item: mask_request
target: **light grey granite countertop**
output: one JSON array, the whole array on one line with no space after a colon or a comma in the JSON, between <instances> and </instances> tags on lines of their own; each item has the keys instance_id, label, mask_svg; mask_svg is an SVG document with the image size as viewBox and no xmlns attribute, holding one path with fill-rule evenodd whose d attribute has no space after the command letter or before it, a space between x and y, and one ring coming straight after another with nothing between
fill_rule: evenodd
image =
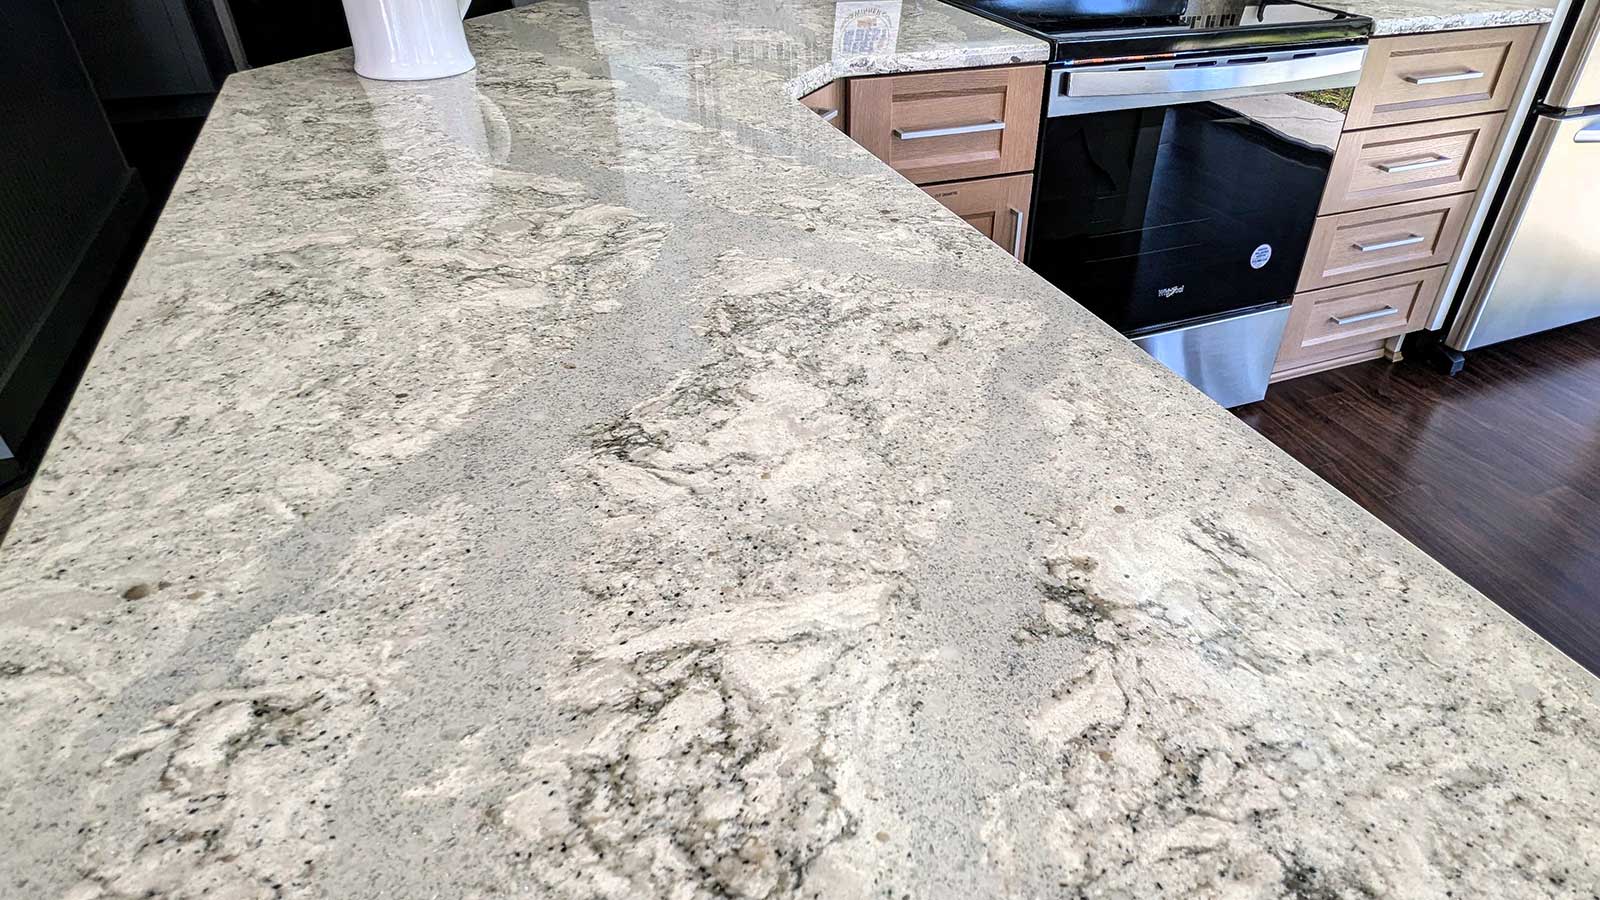
<instances>
[{"instance_id":1,"label":"light grey granite countertop","mask_svg":"<svg viewBox=\"0 0 1600 900\"><path fill-rule=\"evenodd\" d=\"M1352 13L1367 16L1374 20L1374 36L1383 36L1519 25L1540 24L1552 21L1555 11L1554 4L1525 0L1335 0L1321 4Z\"/></svg>"},{"instance_id":2,"label":"light grey granite countertop","mask_svg":"<svg viewBox=\"0 0 1600 900\"><path fill-rule=\"evenodd\" d=\"M476 73L426 84L361 83L338 52L229 79L0 559L0 893L8 897L1497 897L1591 896L1600 888L1600 692L1597 681L791 99L803 74L831 65L831 6L820 2L547 2L471 23ZM959 13L907 2L901 47L863 69L947 66L1030 52Z\"/></svg>"},{"instance_id":3,"label":"light grey granite countertop","mask_svg":"<svg viewBox=\"0 0 1600 900\"><path fill-rule=\"evenodd\" d=\"M838 4L814 0L764 1L747 10L743 4L725 0L713 13L727 17L726 26L739 34L754 23L761 32L779 31L781 44L796 72L788 81L787 90L797 98L840 77L1049 61L1050 47L1043 41L936 0L847 0Z\"/></svg>"}]
</instances>

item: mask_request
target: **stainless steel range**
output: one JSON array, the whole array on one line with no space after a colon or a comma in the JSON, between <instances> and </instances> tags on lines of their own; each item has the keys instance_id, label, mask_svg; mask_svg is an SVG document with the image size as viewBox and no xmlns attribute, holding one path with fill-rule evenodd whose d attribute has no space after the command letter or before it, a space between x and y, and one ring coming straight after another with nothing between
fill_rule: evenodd
<instances>
[{"instance_id":1,"label":"stainless steel range","mask_svg":"<svg viewBox=\"0 0 1600 900\"><path fill-rule=\"evenodd\" d=\"M1046 39L1053 46L1026 263L1226 407L1263 397L1351 95L1360 73L1372 21L1297 2L1245 4L1234 0L1087 2L1081 0L946 0Z\"/></svg>"}]
</instances>

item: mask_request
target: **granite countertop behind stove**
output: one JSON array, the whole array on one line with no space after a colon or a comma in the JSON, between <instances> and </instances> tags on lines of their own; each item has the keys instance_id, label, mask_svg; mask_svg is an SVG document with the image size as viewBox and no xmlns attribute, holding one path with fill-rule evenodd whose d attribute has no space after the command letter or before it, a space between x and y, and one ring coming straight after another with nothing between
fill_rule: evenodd
<instances>
[{"instance_id":1,"label":"granite countertop behind stove","mask_svg":"<svg viewBox=\"0 0 1600 900\"><path fill-rule=\"evenodd\" d=\"M1345 11L1370 17L1375 21L1374 36L1383 36L1545 23L1552 21L1555 11L1553 3L1529 2L1522 0L1335 0L1321 4Z\"/></svg>"}]
</instances>

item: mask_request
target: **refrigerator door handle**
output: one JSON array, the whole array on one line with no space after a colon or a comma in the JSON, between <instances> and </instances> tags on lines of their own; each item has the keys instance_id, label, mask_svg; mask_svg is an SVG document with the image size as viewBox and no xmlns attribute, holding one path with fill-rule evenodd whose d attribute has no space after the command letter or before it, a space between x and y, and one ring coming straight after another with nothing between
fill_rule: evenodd
<instances>
[{"instance_id":1,"label":"refrigerator door handle","mask_svg":"<svg viewBox=\"0 0 1600 900\"><path fill-rule=\"evenodd\" d=\"M1554 73L1544 94L1540 99L1551 108L1578 109L1600 104L1600 3L1572 3L1576 8L1571 17L1570 36L1564 48L1560 48L1549 64Z\"/></svg>"}]
</instances>

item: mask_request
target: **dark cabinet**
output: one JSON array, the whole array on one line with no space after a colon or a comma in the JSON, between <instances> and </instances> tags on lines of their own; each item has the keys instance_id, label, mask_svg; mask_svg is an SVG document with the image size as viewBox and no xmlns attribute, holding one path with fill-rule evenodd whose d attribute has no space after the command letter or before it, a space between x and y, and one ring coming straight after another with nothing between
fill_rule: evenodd
<instances>
[{"instance_id":1,"label":"dark cabinet","mask_svg":"<svg viewBox=\"0 0 1600 900\"><path fill-rule=\"evenodd\" d=\"M62 15L100 97L107 102L215 94L226 74L236 68L227 48L212 0L120 0L110 3L99 0L58 0Z\"/></svg>"},{"instance_id":2,"label":"dark cabinet","mask_svg":"<svg viewBox=\"0 0 1600 900\"><path fill-rule=\"evenodd\" d=\"M0 30L0 134L7 136L0 144L0 444L0 486L23 473L40 452L54 424L46 413L84 336L103 313L102 295L124 258L145 200L139 179L126 162L53 0L7 0L6 28Z\"/></svg>"}]
</instances>

